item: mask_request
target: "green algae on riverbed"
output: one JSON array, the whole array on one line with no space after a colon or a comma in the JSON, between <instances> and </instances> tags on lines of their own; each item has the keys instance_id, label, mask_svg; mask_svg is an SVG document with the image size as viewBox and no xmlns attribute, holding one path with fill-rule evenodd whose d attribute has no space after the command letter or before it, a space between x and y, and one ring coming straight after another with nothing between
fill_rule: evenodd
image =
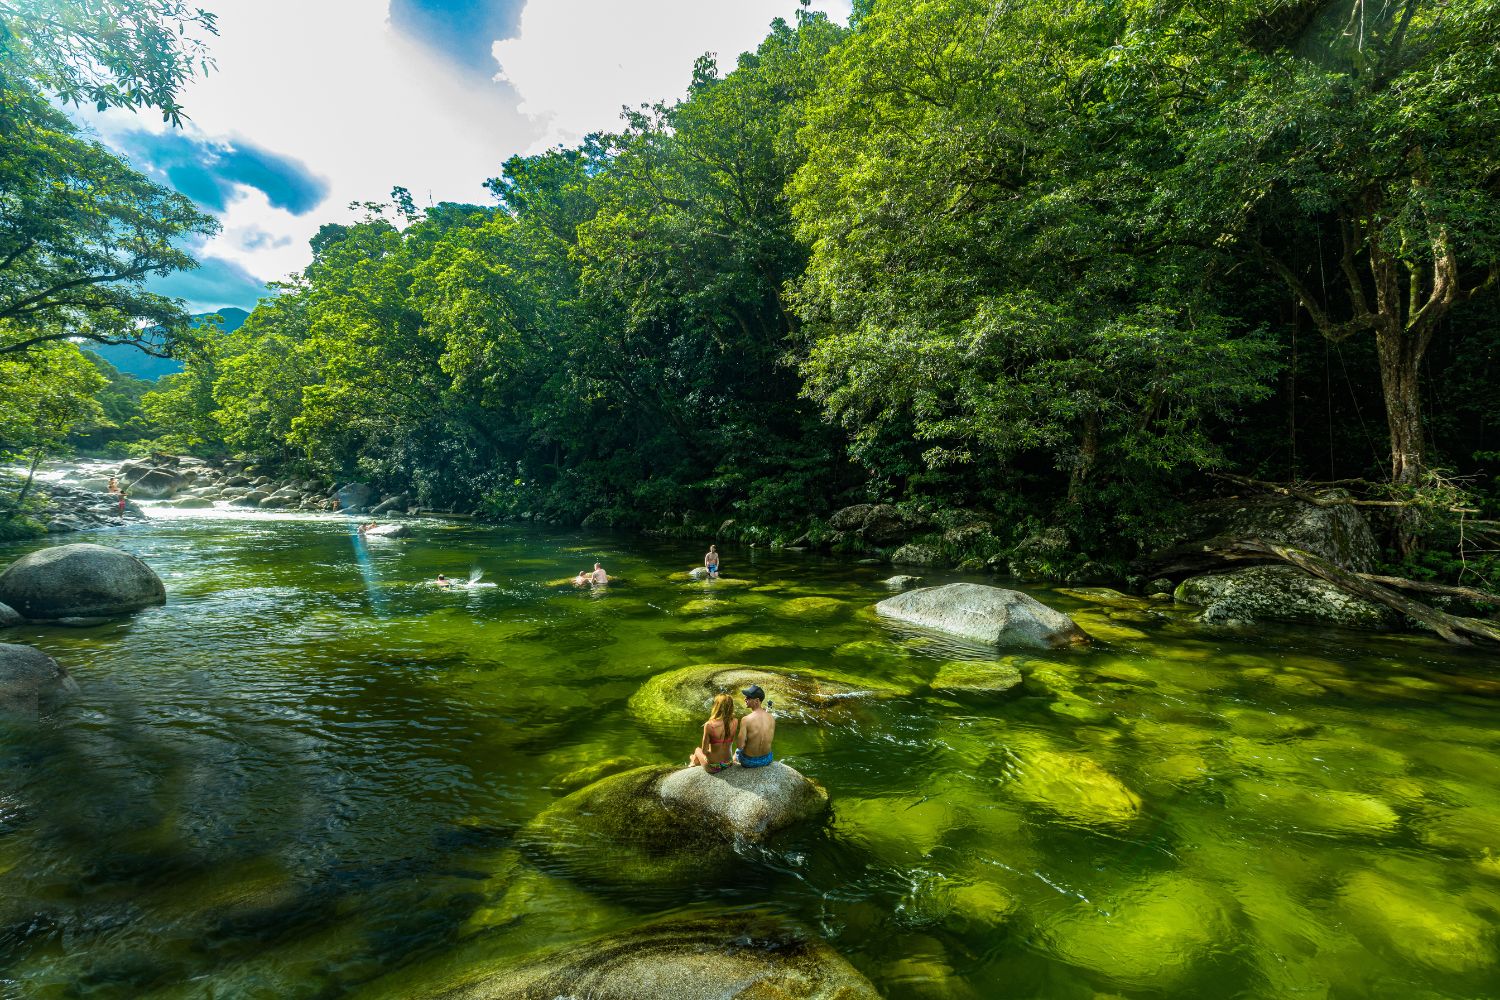
<instances>
[{"instance_id":1,"label":"green algae on riverbed","mask_svg":"<svg viewBox=\"0 0 1500 1000\"><path fill-rule=\"evenodd\" d=\"M418 524L410 541L371 547L337 519L187 512L93 539L138 553L166 579L170 603L121 623L77 631L27 626L2 637L38 645L69 666L81 690L61 711L0 735L0 948L8 990L27 997L394 996L495 969L537 969L538 956L616 939L684 913L712 927L746 911L813 934L889 996L1475 997L1500 993L1495 927L1500 916L1500 684L1493 659L1424 640L1298 628L1219 632L1113 592L1034 590L1039 600L1121 629L1091 649L1007 656L901 630L868 613L889 570L809 557L735 552L737 588L673 579L698 553L628 538ZM711 692L672 680L721 664L807 684L771 696L786 710L776 752L830 790L832 819L719 855L690 836L624 849L586 825L544 822L569 795L606 789L637 767L685 761ZM600 552L628 587L575 589L551 584ZM423 585L439 571L461 578L473 567L496 587L446 592Z\"/></svg>"}]
</instances>

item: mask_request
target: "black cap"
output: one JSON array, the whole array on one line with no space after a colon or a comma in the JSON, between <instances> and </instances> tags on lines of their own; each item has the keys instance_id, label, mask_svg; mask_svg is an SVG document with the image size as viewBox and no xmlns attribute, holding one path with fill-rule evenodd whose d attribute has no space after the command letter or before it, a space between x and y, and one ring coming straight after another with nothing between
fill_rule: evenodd
<instances>
[{"instance_id":1,"label":"black cap","mask_svg":"<svg viewBox=\"0 0 1500 1000\"><path fill-rule=\"evenodd\" d=\"M741 694L747 699L765 700L765 693L759 685L753 684L742 690Z\"/></svg>"}]
</instances>

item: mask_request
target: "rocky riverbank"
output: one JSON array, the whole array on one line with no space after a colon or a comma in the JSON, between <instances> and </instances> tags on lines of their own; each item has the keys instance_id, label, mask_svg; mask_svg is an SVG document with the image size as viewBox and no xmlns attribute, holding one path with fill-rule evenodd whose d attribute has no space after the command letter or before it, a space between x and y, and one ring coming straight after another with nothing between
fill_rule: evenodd
<instances>
[{"instance_id":1,"label":"rocky riverbank","mask_svg":"<svg viewBox=\"0 0 1500 1000\"><path fill-rule=\"evenodd\" d=\"M149 516L136 501L150 501L156 506L178 509L212 508L221 504L240 508L310 512L332 512L387 517L432 513L418 508L408 494L381 493L362 483L337 484L315 478L297 480L272 477L250 463L234 461L213 461L186 456L158 455L121 462L87 459L43 465L33 482L31 492L45 502L36 519L45 532L55 534L113 527ZM108 492L109 478L114 477L128 496L122 513L117 497Z\"/></svg>"}]
</instances>

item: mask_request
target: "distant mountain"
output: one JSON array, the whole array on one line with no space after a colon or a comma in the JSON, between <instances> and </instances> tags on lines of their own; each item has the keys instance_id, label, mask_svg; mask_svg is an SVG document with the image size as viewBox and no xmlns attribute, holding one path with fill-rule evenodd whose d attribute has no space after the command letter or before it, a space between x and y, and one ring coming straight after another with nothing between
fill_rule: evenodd
<instances>
[{"instance_id":1,"label":"distant mountain","mask_svg":"<svg viewBox=\"0 0 1500 1000\"><path fill-rule=\"evenodd\" d=\"M180 361L155 357L129 345L92 345L85 348L103 358L120 371L148 381L154 381L164 375L182 371L184 366ZM225 307L214 313L195 314L192 318L192 325L196 327L211 321L226 333L236 331L245 321L250 313L238 307Z\"/></svg>"}]
</instances>

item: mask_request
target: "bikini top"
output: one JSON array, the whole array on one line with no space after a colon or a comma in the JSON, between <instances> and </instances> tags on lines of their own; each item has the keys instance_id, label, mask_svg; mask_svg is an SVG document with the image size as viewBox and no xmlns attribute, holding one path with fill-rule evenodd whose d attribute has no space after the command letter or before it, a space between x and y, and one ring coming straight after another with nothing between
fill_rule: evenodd
<instances>
[{"instance_id":1,"label":"bikini top","mask_svg":"<svg viewBox=\"0 0 1500 1000\"><path fill-rule=\"evenodd\" d=\"M715 739L710 735L709 739L710 745L720 745L731 742L735 726L731 724L727 726L728 733L723 738L719 739ZM726 728L725 723L721 722L721 731Z\"/></svg>"}]
</instances>

